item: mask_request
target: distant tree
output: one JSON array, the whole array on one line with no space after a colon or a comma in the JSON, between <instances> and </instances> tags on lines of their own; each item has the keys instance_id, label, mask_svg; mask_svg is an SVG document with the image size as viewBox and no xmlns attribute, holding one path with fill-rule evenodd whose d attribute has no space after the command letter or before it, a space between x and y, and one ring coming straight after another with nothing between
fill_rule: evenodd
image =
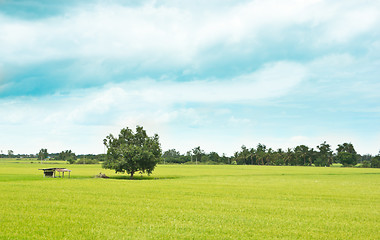
<instances>
[{"instance_id":1,"label":"distant tree","mask_svg":"<svg viewBox=\"0 0 380 240\"><path fill-rule=\"evenodd\" d=\"M41 149L38 154L38 159L42 160L41 161L47 158L48 156L48 154L47 149Z\"/></svg>"},{"instance_id":2,"label":"distant tree","mask_svg":"<svg viewBox=\"0 0 380 240\"><path fill-rule=\"evenodd\" d=\"M187 151L185 155L181 155L180 157L181 161L181 163L190 162L192 161L192 153L191 151Z\"/></svg>"},{"instance_id":3,"label":"distant tree","mask_svg":"<svg viewBox=\"0 0 380 240\"><path fill-rule=\"evenodd\" d=\"M333 154L331 148L331 146L324 141L323 143L317 146L317 147L319 151L320 152L316 153L316 159L314 162L315 166L329 166L332 164Z\"/></svg>"},{"instance_id":4,"label":"distant tree","mask_svg":"<svg viewBox=\"0 0 380 240\"><path fill-rule=\"evenodd\" d=\"M300 159L299 164L305 166L306 164L306 162L309 157L309 147L308 147L305 145L298 145L294 150L295 153L298 159ZM303 161L303 165L302 163Z\"/></svg>"},{"instance_id":5,"label":"distant tree","mask_svg":"<svg viewBox=\"0 0 380 240\"><path fill-rule=\"evenodd\" d=\"M361 167L366 168L372 167L371 166L371 162L367 160L363 160L365 161L362 161L362 163Z\"/></svg>"},{"instance_id":6,"label":"distant tree","mask_svg":"<svg viewBox=\"0 0 380 240\"><path fill-rule=\"evenodd\" d=\"M103 164L103 168L116 170L114 171L123 173L126 172L131 175L131 179L136 172L151 174L161 157L161 149L158 136L156 133L153 137L149 137L144 129L140 126L136 126L136 132L128 128L123 128L120 132L119 136L115 137L111 134L104 139L103 142L107 148L107 157Z\"/></svg>"},{"instance_id":7,"label":"distant tree","mask_svg":"<svg viewBox=\"0 0 380 240\"><path fill-rule=\"evenodd\" d=\"M380 152L379 155L376 156L371 159L371 168L380 168Z\"/></svg>"},{"instance_id":8,"label":"distant tree","mask_svg":"<svg viewBox=\"0 0 380 240\"><path fill-rule=\"evenodd\" d=\"M177 151L174 149L170 149L166 151L165 151L162 156L163 161L167 163L182 163L181 154Z\"/></svg>"},{"instance_id":9,"label":"distant tree","mask_svg":"<svg viewBox=\"0 0 380 240\"><path fill-rule=\"evenodd\" d=\"M220 161L220 157L218 153L214 152L210 152L208 155L209 160L215 163L219 163Z\"/></svg>"},{"instance_id":10,"label":"distant tree","mask_svg":"<svg viewBox=\"0 0 380 240\"><path fill-rule=\"evenodd\" d=\"M237 163L237 164L241 165L245 165L249 163L250 159L250 153L248 149L245 145L242 145L241 147L241 151L235 153L235 159L234 159Z\"/></svg>"},{"instance_id":11,"label":"distant tree","mask_svg":"<svg viewBox=\"0 0 380 240\"><path fill-rule=\"evenodd\" d=\"M12 158L14 154L13 150L8 150L8 157L11 158Z\"/></svg>"},{"instance_id":12,"label":"distant tree","mask_svg":"<svg viewBox=\"0 0 380 240\"><path fill-rule=\"evenodd\" d=\"M360 163L365 161L370 162L373 157L371 154L365 154L363 155L358 155L358 162L360 162Z\"/></svg>"},{"instance_id":13,"label":"distant tree","mask_svg":"<svg viewBox=\"0 0 380 240\"><path fill-rule=\"evenodd\" d=\"M278 156L277 152L275 151L271 148L270 147L267 151L266 156L266 163L264 164L269 165L275 165L277 161L277 159L276 159Z\"/></svg>"},{"instance_id":14,"label":"distant tree","mask_svg":"<svg viewBox=\"0 0 380 240\"><path fill-rule=\"evenodd\" d=\"M339 162L345 166L356 165L357 163L358 155L355 149L354 148L353 144L349 143L344 143L342 144L338 144L337 153L336 157L335 158L337 162Z\"/></svg>"},{"instance_id":15,"label":"distant tree","mask_svg":"<svg viewBox=\"0 0 380 240\"><path fill-rule=\"evenodd\" d=\"M284 151L280 148L278 149L273 154L273 164L279 166L284 165L284 161L285 155Z\"/></svg>"},{"instance_id":16,"label":"distant tree","mask_svg":"<svg viewBox=\"0 0 380 240\"><path fill-rule=\"evenodd\" d=\"M61 160L69 162L71 164L75 163L75 162L77 158L75 154L76 153L74 153L70 150L66 150L61 152L58 154L58 159Z\"/></svg>"},{"instance_id":17,"label":"distant tree","mask_svg":"<svg viewBox=\"0 0 380 240\"><path fill-rule=\"evenodd\" d=\"M256 155L257 163L262 165L264 165L266 154L267 149L265 145L260 143L257 146L256 150L256 154L254 155Z\"/></svg>"},{"instance_id":18,"label":"distant tree","mask_svg":"<svg viewBox=\"0 0 380 240\"><path fill-rule=\"evenodd\" d=\"M356 155L357 153L352 143L345 143L341 144L338 144L338 148L336 149L338 153L341 152L345 152L349 153L354 154Z\"/></svg>"},{"instance_id":19,"label":"distant tree","mask_svg":"<svg viewBox=\"0 0 380 240\"><path fill-rule=\"evenodd\" d=\"M256 161L256 149L254 148L250 148L249 151L249 160L251 165L257 164Z\"/></svg>"},{"instance_id":20,"label":"distant tree","mask_svg":"<svg viewBox=\"0 0 380 240\"><path fill-rule=\"evenodd\" d=\"M284 158L284 164L287 165L295 165L294 160L295 156L294 158L294 153L291 148L287 148L287 151L283 154L285 155Z\"/></svg>"},{"instance_id":21,"label":"distant tree","mask_svg":"<svg viewBox=\"0 0 380 240\"><path fill-rule=\"evenodd\" d=\"M221 162L225 164L230 164L231 162L231 158L226 156L223 152L223 154L221 158Z\"/></svg>"},{"instance_id":22,"label":"distant tree","mask_svg":"<svg viewBox=\"0 0 380 240\"><path fill-rule=\"evenodd\" d=\"M337 162L341 163L344 166L353 166L357 164L357 162L356 155L346 152L338 152L336 158Z\"/></svg>"},{"instance_id":23,"label":"distant tree","mask_svg":"<svg viewBox=\"0 0 380 240\"><path fill-rule=\"evenodd\" d=\"M195 156L196 164L197 164L199 160L200 163L203 154L205 153L204 150L201 149L199 145L198 147L193 148L192 151L193 155Z\"/></svg>"}]
</instances>

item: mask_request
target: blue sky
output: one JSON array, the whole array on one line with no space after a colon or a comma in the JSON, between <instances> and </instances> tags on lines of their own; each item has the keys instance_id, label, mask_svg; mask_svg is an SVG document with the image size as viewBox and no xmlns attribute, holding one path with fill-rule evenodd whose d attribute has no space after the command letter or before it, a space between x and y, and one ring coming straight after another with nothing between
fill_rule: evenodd
<instances>
[{"instance_id":1,"label":"blue sky","mask_svg":"<svg viewBox=\"0 0 380 240\"><path fill-rule=\"evenodd\" d=\"M183 153L197 146L207 151L232 154L244 144L249 148L261 143L275 149L293 147L303 143L314 148L325 140L335 148L338 143L352 142L359 153L377 154L380 149L380 29L380 1L349 0L345 1L300 0L282 1L276 0L250 1L215 0L203 1L111 1L62 1L0 0L0 150L12 149L17 153L37 153L42 147L54 152L70 149L77 153L103 153L102 139L110 133L117 134L121 128L142 125L150 134L158 133L164 150L174 148Z\"/></svg>"}]
</instances>

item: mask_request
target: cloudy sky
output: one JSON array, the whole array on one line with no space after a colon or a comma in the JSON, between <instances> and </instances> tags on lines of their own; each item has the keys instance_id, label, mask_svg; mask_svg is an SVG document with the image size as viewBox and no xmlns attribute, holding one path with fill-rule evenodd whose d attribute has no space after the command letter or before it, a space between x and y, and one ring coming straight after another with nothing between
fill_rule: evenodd
<instances>
[{"instance_id":1,"label":"cloudy sky","mask_svg":"<svg viewBox=\"0 0 380 240\"><path fill-rule=\"evenodd\" d=\"M103 153L102 139L110 133L117 134L121 128L142 125L151 134L158 133L164 150L174 148L183 153L197 146L205 150L231 154L244 144L250 148L262 143L275 149L293 147L303 143L314 148L325 140L335 148L338 143L352 142L359 153L377 154L380 148L380 0L347 0L343 1L303 0L207 0L162 1L142 0L70 0L62 1L40 0L0 0L0 150L12 149L16 153L37 153L42 147L54 152L70 149L77 153Z\"/></svg>"}]
</instances>

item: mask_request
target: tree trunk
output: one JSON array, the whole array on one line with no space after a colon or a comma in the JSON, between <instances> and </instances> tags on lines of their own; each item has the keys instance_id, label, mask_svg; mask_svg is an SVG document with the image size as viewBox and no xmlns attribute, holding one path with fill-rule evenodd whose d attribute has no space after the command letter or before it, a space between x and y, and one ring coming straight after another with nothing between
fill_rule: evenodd
<instances>
[{"instance_id":1,"label":"tree trunk","mask_svg":"<svg viewBox=\"0 0 380 240\"><path fill-rule=\"evenodd\" d=\"M131 172L131 177L130 177L132 180L134 173L135 172Z\"/></svg>"}]
</instances>

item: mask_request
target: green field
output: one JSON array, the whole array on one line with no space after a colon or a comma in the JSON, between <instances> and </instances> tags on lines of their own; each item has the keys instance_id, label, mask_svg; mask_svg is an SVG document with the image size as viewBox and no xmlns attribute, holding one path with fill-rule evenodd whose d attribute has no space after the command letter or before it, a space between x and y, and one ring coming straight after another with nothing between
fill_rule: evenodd
<instances>
[{"instance_id":1,"label":"green field","mask_svg":"<svg viewBox=\"0 0 380 240\"><path fill-rule=\"evenodd\" d=\"M0 159L0 239L380 239L380 169L348 168L286 167L220 165L216 166L196 165L159 165L151 177L140 177L136 175L136 180L129 180L109 170L103 170L99 165L33 164L27 161L6 161ZM72 179L55 179L43 178L40 167L67 167L72 170ZM96 179L92 177L100 172L110 175L111 179Z\"/></svg>"}]
</instances>

